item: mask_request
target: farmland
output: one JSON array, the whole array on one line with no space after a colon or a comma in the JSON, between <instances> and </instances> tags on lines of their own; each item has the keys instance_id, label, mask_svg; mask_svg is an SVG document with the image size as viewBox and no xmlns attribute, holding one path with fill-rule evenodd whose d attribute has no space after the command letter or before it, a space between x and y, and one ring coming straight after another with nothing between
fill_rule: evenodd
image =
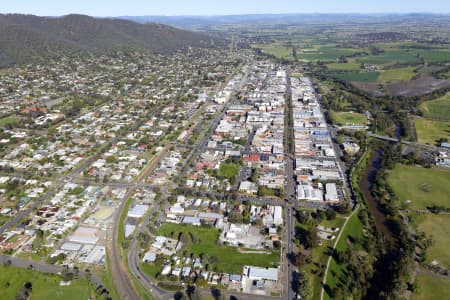
<instances>
[{"instance_id":1,"label":"farmland","mask_svg":"<svg viewBox=\"0 0 450 300\"><path fill-rule=\"evenodd\" d=\"M428 144L433 145L437 144L439 139L444 138L450 139L450 122L429 120L421 118L415 118L415 125L417 133L419 143L424 143Z\"/></svg>"},{"instance_id":2,"label":"farmland","mask_svg":"<svg viewBox=\"0 0 450 300\"><path fill-rule=\"evenodd\" d=\"M395 194L401 201L409 200L412 202L408 205L412 209L424 209L428 206L437 205L450 206L448 195L450 195L450 185L447 183L450 182L450 173L439 169L429 169L420 167L401 165L397 165L390 173L388 177L388 181Z\"/></svg>"},{"instance_id":3,"label":"farmland","mask_svg":"<svg viewBox=\"0 0 450 300\"><path fill-rule=\"evenodd\" d=\"M420 110L426 118L438 119L439 120L450 121L450 93L447 93L446 95L442 97L435 100L423 102L419 107Z\"/></svg>"},{"instance_id":4,"label":"farmland","mask_svg":"<svg viewBox=\"0 0 450 300\"><path fill-rule=\"evenodd\" d=\"M379 80L385 82L389 82L406 81L410 80L417 74L414 72L415 68L416 67L408 67L404 68L398 68L385 70L385 71L381 73Z\"/></svg>"}]
</instances>

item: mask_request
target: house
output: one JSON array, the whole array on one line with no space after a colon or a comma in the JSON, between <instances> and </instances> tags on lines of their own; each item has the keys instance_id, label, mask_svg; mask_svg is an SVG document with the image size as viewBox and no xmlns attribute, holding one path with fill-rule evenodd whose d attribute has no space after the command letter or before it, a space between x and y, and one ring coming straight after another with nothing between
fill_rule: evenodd
<instances>
[{"instance_id":1,"label":"house","mask_svg":"<svg viewBox=\"0 0 450 300\"><path fill-rule=\"evenodd\" d=\"M146 252L143 258L143 262L146 263L151 262L155 262L157 256L156 253L154 253L149 251L147 252Z\"/></svg>"}]
</instances>

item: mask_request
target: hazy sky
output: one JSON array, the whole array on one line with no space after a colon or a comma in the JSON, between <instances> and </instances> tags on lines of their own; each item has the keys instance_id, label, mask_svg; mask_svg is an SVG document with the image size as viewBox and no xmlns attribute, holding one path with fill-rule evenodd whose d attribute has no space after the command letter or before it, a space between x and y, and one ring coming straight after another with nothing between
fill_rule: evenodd
<instances>
[{"instance_id":1,"label":"hazy sky","mask_svg":"<svg viewBox=\"0 0 450 300\"><path fill-rule=\"evenodd\" d=\"M450 1L446 0L318 0L224 0L217 1L211 0L129 0L125 1L109 0L0 0L0 13L26 13L40 15L63 15L71 13L80 13L95 16L116 16L131 15L135 16L148 15L205 15L263 13L349 13L420 12L450 13Z\"/></svg>"}]
</instances>

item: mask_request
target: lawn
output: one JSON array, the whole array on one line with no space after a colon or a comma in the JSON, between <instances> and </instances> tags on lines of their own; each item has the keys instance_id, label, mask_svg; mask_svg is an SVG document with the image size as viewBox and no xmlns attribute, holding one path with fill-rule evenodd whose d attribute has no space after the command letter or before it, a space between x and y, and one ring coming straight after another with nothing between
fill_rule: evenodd
<instances>
[{"instance_id":1,"label":"lawn","mask_svg":"<svg viewBox=\"0 0 450 300\"><path fill-rule=\"evenodd\" d=\"M279 265L280 257L279 252L273 252L269 254L248 254L240 253L237 247L229 247L218 244L219 231L214 228L181 225L177 224L165 223L161 225L157 234L169 237L177 237L179 233L192 233L198 240L198 241L188 246L187 251L198 256L201 254L206 254L210 259L214 257L218 259L215 265L218 272L237 274L242 273L242 267L245 265L251 265L261 267L271 267Z\"/></svg>"},{"instance_id":2,"label":"lawn","mask_svg":"<svg viewBox=\"0 0 450 300\"><path fill-rule=\"evenodd\" d=\"M0 127L5 127L9 125L15 127L13 126L17 126L20 122L20 119L17 118L12 116L8 116L10 117L1 118L0 121Z\"/></svg>"},{"instance_id":3,"label":"lawn","mask_svg":"<svg viewBox=\"0 0 450 300\"><path fill-rule=\"evenodd\" d=\"M330 111L329 114L333 124L344 125L363 125L367 124L367 119L365 115L363 114L351 112L338 112Z\"/></svg>"},{"instance_id":4,"label":"lawn","mask_svg":"<svg viewBox=\"0 0 450 300\"><path fill-rule=\"evenodd\" d=\"M77 300L82 299L87 299L94 296L95 292L95 287L89 285L88 281L85 279L81 279L73 280L70 286L59 286L60 278L55 275L50 275L27 269L23 269L10 266L6 266L0 265L0 275L1 299L14 299L19 289L22 288L25 282L32 282L32 290L30 300L37 300L41 299L45 300L50 299Z\"/></svg>"},{"instance_id":5,"label":"lawn","mask_svg":"<svg viewBox=\"0 0 450 300\"><path fill-rule=\"evenodd\" d=\"M446 138L450 140L450 121L437 121L424 119L420 118L415 118L415 125L419 143L423 143L433 145L435 145L440 138Z\"/></svg>"},{"instance_id":6,"label":"lawn","mask_svg":"<svg viewBox=\"0 0 450 300\"><path fill-rule=\"evenodd\" d=\"M379 73L377 72L360 72L354 71L352 72L339 72L341 73L334 72L330 72L329 75L336 78L352 82L376 82L378 81Z\"/></svg>"},{"instance_id":7,"label":"lawn","mask_svg":"<svg viewBox=\"0 0 450 300\"><path fill-rule=\"evenodd\" d=\"M404 68L400 68L390 69L386 70L380 74L379 80L385 82L391 82L408 81L412 79L416 74L414 71L416 67L406 67Z\"/></svg>"},{"instance_id":8,"label":"lawn","mask_svg":"<svg viewBox=\"0 0 450 300\"><path fill-rule=\"evenodd\" d=\"M218 176L222 178L226 178L231 179L238 175L240 168L239 164L231 163L221 163L218 172Z\"/></svg>"},{"instance_id":9,"label":"lawn","mask_svg":"<svg viewBox=\"0 0 450 300\"><path fill-rule=\"evenodd\" d=\"M410 200L409 207L413 209L424 209L428 206L435 205L442 205L450 208L450 201L449 197L450 193L450 172L445 171L438 169L431 169L420 167L402 165L398 165L388 174L388 182L392 188L395 194L401 201Z\"/></svg>"},{"instance_id":10,"label":"lawn","mask_svg":"<svg viewBox=\"0 0 450 300\"><path fill-rule=\"evenodd\" d=\"M422 112L425 117L429 118L442 120L446 121L450 121L450 93L447 93L446 95L440 98L430 101L423 102L419 107L420 111Z\"/></svg>"},{"instance_id":11,"label":"lawn","mask_svg":"<svg viewBox=\"0 0 450 300\"><path fill-rule=\"evenodd\" d=\"M449 281L444 280L426 275L418 274L416 278L416 281L418 285L418 292L412 294L411 300L419 300L440 299L448 299L448 295L450 295L450 285Z\"/></svg>"},{"instance_id":12,"label":"lawn","mask_svg":"<svg viewBox=\"0 0 450 300\"><path fill-rule=\"evenodd\" d=\"M442 265L446 267L450 267L450 254L448 250L450 245L450 215L428 214L424 215L416 215L415 218L419 230L425 233L427 237L431 237L433 242L431 246L427 250L427 258L426 262L429 263L434 260L438 261Z\"/></svg>"}]
</instances>

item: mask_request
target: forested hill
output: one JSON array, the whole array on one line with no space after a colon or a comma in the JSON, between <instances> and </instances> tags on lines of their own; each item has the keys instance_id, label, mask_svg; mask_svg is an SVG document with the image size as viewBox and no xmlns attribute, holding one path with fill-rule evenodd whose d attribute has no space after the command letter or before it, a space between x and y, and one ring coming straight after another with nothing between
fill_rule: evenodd
<instances>
[{"instance_id":1,"label":"forested hill","mask_svg":"<svg viewBox=\"0 0 450 300\"><path fill-rule=\"evenodd\" d=\"M189 47L209 47L223 42L207 35L183 30L165 25L152 23L148 24L141 24L126 20L95 18L82 15L69 15L58 18L41 17L30 15L11 14L7 15L0 14L0 65L15 63L25 63L52 57L61 54L72 54L85 51L96 53L105 53L109 51L144 49L157 53L166 53Z\"/></svg>"}]
</instances>

